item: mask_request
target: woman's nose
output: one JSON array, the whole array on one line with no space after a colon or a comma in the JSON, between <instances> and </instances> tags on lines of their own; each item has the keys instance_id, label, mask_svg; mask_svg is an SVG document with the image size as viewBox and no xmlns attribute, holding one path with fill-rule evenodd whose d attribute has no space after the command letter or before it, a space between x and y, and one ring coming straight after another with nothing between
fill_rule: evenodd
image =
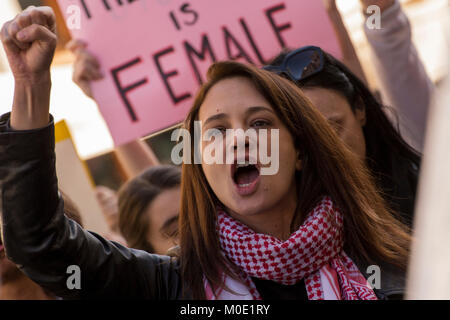
<instances>
[{"instance_id":1,"label":"woman's nose","mask_svg":"<svg viewBox=\"0 0 450 320\"><path fill-rule=\"evenodd\" d=\"M258 138L257 137L257 132L252 128L245 130L241 128L237 128L232 130L231 134L228 134L226 138L226 143L227 149L234 154L237 150L241 149L245 152L248 152L257 147Z\"/></svg>"}]
</instances>

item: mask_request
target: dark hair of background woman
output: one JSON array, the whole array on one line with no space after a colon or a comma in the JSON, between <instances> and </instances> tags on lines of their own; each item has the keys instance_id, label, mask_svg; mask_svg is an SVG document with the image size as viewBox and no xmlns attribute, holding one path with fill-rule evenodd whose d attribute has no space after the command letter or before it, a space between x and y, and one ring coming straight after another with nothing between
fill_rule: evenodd
<instances>
[{"instance_id":1,"label":"dark hair of background woman","mask_svg":"<svg viewBox=\"0 0 450 320\"><path fill-rule=\"evenodd\" d=\"M170 165L162 165L149 168L142 173L125 184L119 191L119 197L118 201L119 209L119 228L129 247L147 251L153 253L154 249L147 239L149 224L149 218L146 213L146 209L153 200L163 191L179 186L181 182L181 172L180 168Z\"/></svg>"}]
</instances>

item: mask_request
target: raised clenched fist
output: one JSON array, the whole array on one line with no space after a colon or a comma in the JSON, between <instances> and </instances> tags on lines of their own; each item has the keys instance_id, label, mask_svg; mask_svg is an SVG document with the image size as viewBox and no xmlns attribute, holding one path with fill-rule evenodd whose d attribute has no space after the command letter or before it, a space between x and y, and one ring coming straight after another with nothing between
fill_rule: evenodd
<instances>
[{"instance_id":1,"label":"raised clenched fist","mask_svg":"<svg viewBox=\"0 0 450 320\"><path fill-rule=\"evenodd\" d=\"M12 20L5 23L1 30L1 38L15 81L14 96L10 124L13 130L29 130L43 127L49 124L49 115L50 93L51 86L50 67L53 58L57 41L56 33L55 16L50 7L29 7Z\"/></svg>"},{"instance_id":2,"label":"raised clenched fist","mask_svg":"<svg viewBox=\"0 0 450 320\"><path fill-rule=\"evenodd\" d=\"M33 82L40 79L44 74L49 72L50 67L54 54L57 42L55 18L53 11L50 7L35 7L31 6L18 15L12 20L5 23L2 28L1 33L1 39L13 74L16 81L29 81Z\"/></svg>"}]
</instances>

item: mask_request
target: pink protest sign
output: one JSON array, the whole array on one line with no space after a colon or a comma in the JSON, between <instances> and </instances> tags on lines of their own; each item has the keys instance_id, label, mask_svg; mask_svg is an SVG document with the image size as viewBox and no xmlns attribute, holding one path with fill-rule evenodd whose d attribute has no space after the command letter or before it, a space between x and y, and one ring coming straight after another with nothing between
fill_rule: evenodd
<instances>
[{"instance_id":1,"label":"pink protest sign","mask_svg":"<svg viewBox=\"0 0 450 320\"><path fill-rule=\"evenodd\" d=\"M124 143L181 122L187 113L197 90L204 78L208 66L214 61L231 59L261 65L278 54L283 47L296 48L305 45L317 45L340 57L338 46L331 24L321 1L301 0L190 0L57 0L73 37L87 42L89 51L99 58L106 79L93 83L94 96L107 123L116 145Z\"/></svg>"}]
</instances>

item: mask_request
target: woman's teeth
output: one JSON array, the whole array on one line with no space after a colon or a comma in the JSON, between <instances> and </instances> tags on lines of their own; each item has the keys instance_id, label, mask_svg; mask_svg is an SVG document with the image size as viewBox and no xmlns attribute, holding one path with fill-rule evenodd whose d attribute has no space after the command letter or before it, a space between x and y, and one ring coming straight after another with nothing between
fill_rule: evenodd
<instances>
[{"instance_id":1,"label":"woman's teeth","mask_svg":"<svg viewBox=\"0 0 450 320\"><path fill-rule=\"evenodd\" d=\"M246 161L248 162L246 162L243 164L238 164L237 163L236 168L248 167L246 166L253 165L249 163L251 162Z\"/></svg>"},{"instance_id":2,"label":"woman's teeth","mask_svg":"<svg viewBox=\"0 0 450 320\"><path fill-rule=\"evenodd\" d=\"M251 183L247 183L245 184L240 184L237 186L242 187L247 187L251 185Z\"/></svg>"}]
</instances>

